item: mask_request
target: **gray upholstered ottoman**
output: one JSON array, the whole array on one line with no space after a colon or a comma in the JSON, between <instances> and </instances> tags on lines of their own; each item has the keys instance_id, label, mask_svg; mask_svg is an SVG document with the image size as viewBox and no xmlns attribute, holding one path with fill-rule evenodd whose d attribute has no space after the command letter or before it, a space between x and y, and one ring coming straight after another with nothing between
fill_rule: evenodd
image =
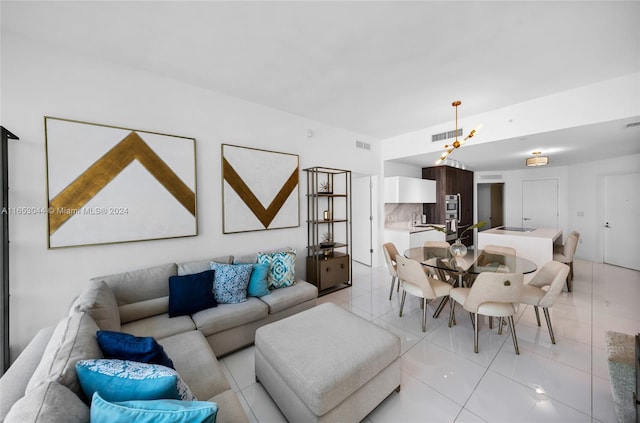
<instances>
[{"instance_id":1,"label":"gray upholstered ottoman","mask_svg":"<svg viewBox=\"0 0 640 423\"><path fill-rule=\"evenodd\" d=\"M256 378L264 387L290 422L358 422L364 418L381 402L395 390L399 391L401 374L399 362L400 341L397 336L359 317L332 303L326 303L258 329L255 338L255 366Z\"/></svg>"}]
</instances>

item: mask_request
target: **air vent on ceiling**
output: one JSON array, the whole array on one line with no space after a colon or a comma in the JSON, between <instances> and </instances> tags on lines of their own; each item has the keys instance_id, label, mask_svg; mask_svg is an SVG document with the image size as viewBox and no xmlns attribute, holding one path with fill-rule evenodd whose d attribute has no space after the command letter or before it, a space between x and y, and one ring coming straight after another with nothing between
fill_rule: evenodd
<instances>
[{"instance_id":1,"label":"air vent on ceiling","mask_svg":"<svg viewBox=\"0 0 640 423\"><path fill-rule=\"evenodd\" d=\"M371 144L356 140L356 148L367 150L371 150Z\"/></svg>"},{"instance_id":2,"label":"air vent on ceiling","mask_svg":"<svg viewBox=\"0 0 640 423\"><path fill-rule=\"evenodd\" d=\"M480 175L480 179L486 180L490 180L501 179L504 177L501 175Z\"/></svg>"},{"instance_id":3,"label":"air vent on ceiling","mask_svg":"<svg viewBox=\"0 0 640 423\"><path fill-rule=\"evenodd\" d=\"M445 132L432 135L432 142L436 142L441 141L452 138L454 138L457 136L462 136L463 132L463 128L459 128L456 132L456 130L452 130Z\"/></svg>"},{"instance_id":4,"label":"air vent on ceiling","mask_svg":"<svg viewBox=\"0 0 640 423\"><path fill-rule=\"evenodd\" d=\"M637 127L635 126L640 126L640 121L636 122L630 123L626 125L626 128Z\"/></svg>"}]
</instances>

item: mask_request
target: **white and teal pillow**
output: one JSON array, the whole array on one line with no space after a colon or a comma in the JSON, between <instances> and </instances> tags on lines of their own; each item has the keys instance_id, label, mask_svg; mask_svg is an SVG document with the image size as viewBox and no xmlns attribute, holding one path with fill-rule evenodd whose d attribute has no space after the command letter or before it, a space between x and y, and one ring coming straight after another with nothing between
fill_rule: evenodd
<instances>
[{"instance_id":1,"label":"white and teal pillow","mask_svg":"<svg viewBox=\"0 0 640 423\"><path fill-rule=\"evenodd\" d=\"M253 264L223 264L211 262L211 269L215 271L214 280L214 291L216 302L223 304L233 304L247 301L247 291L253 267Z\"/></svg>"},{"instance_id":2,"label":"white and teal pillow","mask_svg":"<svg viewBox=\"0 0 640 423\"><path fill-rule=\"evenodd\" d=\"M95 393L92 400L90 412L90 423L215 423L218 409L217 403L202 401L158 400L149 400L143 401L137 400L118 402L110 402L101 397L99 393Z\"/></svg>"},{"instance_id":3,"label":"white and teal pillow","mask_svg":"<svg viewBox=\"0 0 640 423\"><path fill-rule=\"evenodd\" d=\"M270 253L258 253L258 263L269 263L268 282L268 288L273 289L291 286L295 283L295 264L296 250L289 250Z\"/></svg>"},{"instance_id":4,"label":"white and teal pillow","mask_svg":"<svg viewBox=\"0 0 640 423\"><path fill-rule=\"evenodd\" d=\"M108 359L98 359L96 360L81 360L76 363L76 372L83 391L87 398L92 398L94 393L98 392L100 396L108 401L149 400L154 399L175 399L191 401L195 400L194 396L175 370L161 365L126 360Z\"/></svg>"}]
</instances>

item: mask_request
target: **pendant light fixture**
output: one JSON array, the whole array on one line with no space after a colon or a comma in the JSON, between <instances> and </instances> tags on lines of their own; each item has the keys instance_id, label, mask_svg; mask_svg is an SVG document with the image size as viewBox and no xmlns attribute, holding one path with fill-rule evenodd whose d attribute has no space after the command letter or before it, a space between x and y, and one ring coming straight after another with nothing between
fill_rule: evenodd
<instances>
[{"instance_id":1,"label":"pendant light fixture","mask_svg":"<svg viewBox=\"0 0 640 423\"><path fill-rule=\"evenodd\" d=\"M482 125L480 125L476 128L471 131L463 140L459 141L458 138L458 108L461 104L461 101L457 100L452 103L452 105L456 110L456 128L455 133L456 137L455 141L451 144L447 144L442 147L446 150L435 163L436 165L441 164L448 155L456 149L462 146L468 139L473 137Z\"/></svg>"},{"instance_id":2,"label":"pendant light fixture","mask_svg":"<svg viewBox=\"0 0 640 423\"><path fill-rule=\"evenodd\" d=\"M533 153L532 151L533 157L527 158L526 161L526 166L529 167L545 166L549 164L549 157L547 156L542 156L539 154L543 154L539 151L534 151Z\"/></svg>"}]
</instances>

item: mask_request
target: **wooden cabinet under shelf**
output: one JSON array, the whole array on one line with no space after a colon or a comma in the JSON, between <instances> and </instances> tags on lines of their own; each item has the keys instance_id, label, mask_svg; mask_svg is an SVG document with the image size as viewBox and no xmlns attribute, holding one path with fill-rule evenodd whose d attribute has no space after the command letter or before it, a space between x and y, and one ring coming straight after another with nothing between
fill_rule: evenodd
<instances>
[{"instance_id":1,"label":"wooden cabinet under shelf","mask_svg":"<svg viewBox=\"0 0 640 423\"><path fill-rule=\"evenodd\" d=\"M332 288L342 283L350 281L350 256L339 252L334 252L332 257L325 257L321 255L307 257L307 281L313 279L318 283L315 283L320 291Z\"/></svg>"},{"instance_id":2,"label":"wooden cabinet under shelf","mask_svg":"<svg viewBox=\"0 0 640 423\"><path fill-rule=\"evenodd\" d=\"M347 170L318 167L304 169L307 175L307 221L308 235L306 269L307 281L317 286L321 296L332 291L350 286L352 277L351 266L351 172Z\"/></svg>"}]
</instances>

